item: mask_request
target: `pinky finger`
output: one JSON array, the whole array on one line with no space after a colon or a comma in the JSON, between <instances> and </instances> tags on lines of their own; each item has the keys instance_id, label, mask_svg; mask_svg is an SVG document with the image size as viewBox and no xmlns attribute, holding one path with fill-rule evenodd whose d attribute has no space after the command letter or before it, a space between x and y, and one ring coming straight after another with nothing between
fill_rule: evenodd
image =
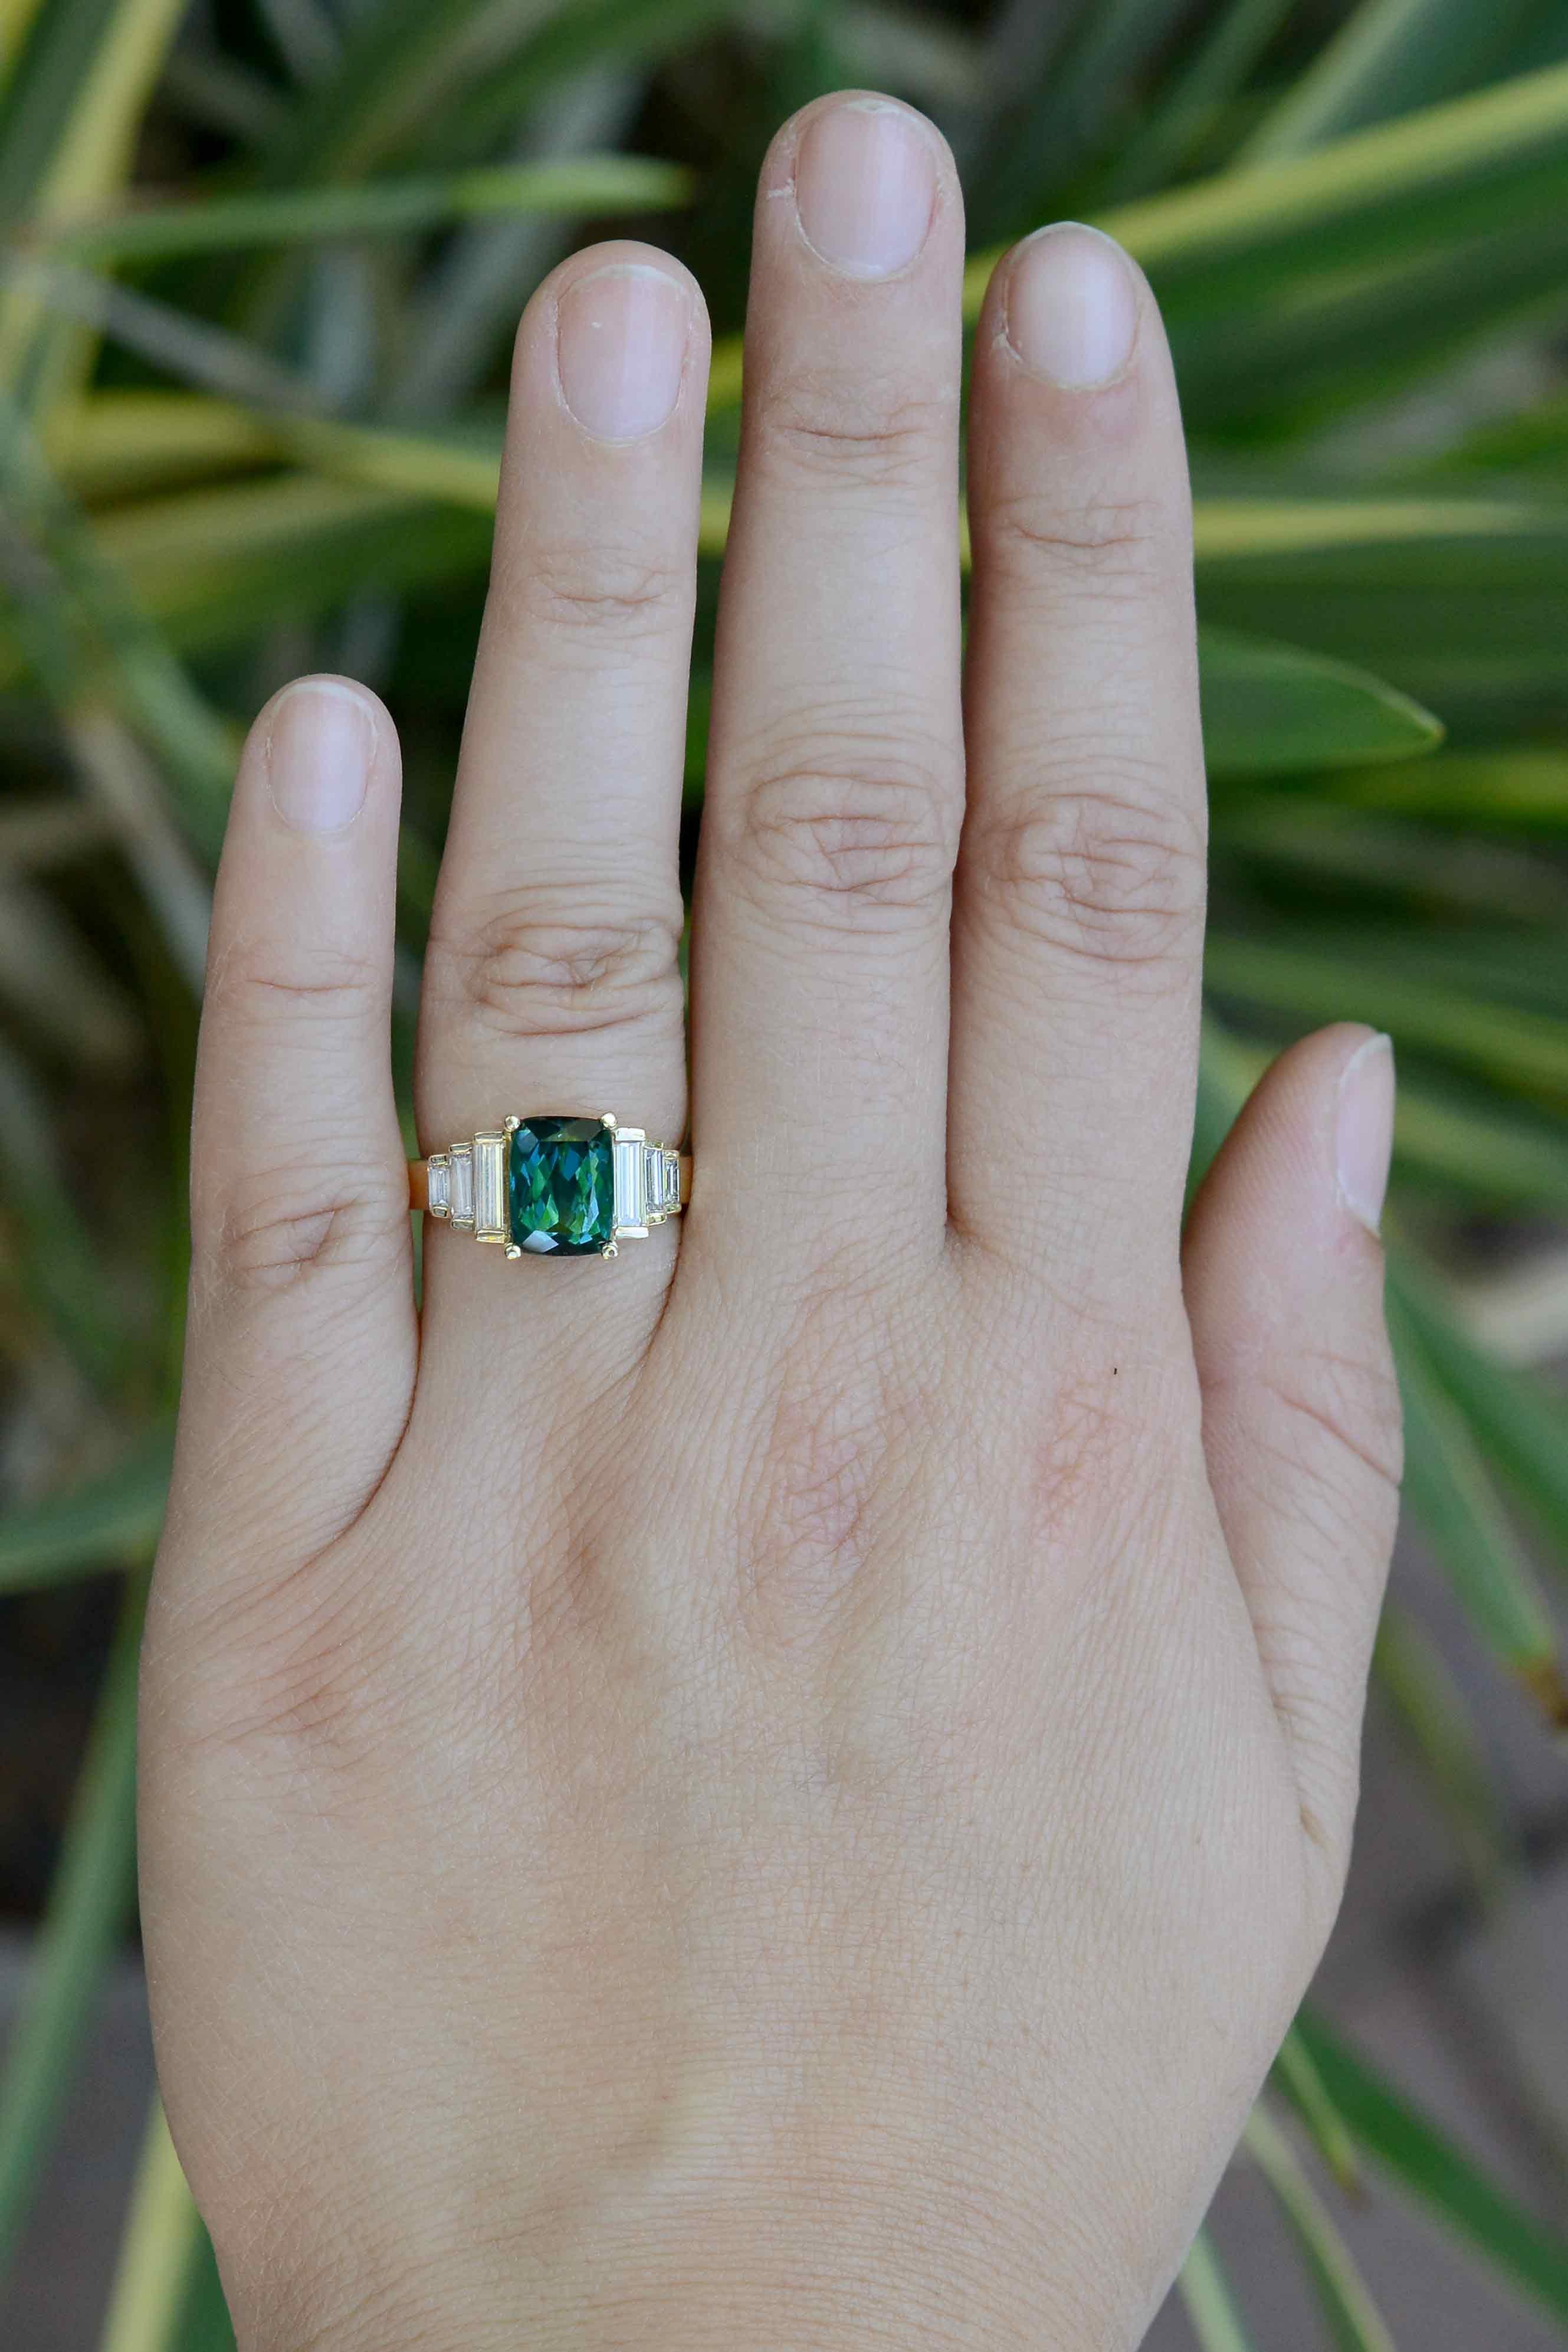
<instances>
[{"instance_id":1,"label":"pinky finger","mask_svg":"<svg viewBox=\"0 0 1568 2352\"><path fill-rule=\"evenodd\" d=\"M390 1075L390 1020L401 760L392 720L372 695L346 680L314 677L285 688L256 719L242 757L215 893L197 1074L193 1145L191 1310L172 1518L198 1523L203 1541L165 1545L165 1554L212 1580L243 1576L246 1559L264 1550L270 1566L308 1556L349 1524L381 1478L407 1415L417 1355L406 1172ZM201 1490L181 1465L204 1465Z\"/></svg>"},{"instance_id":2,"label":"pinky finger","mask_svg":"<svg viewBox=\"0 0 1568 2352\"><path fill-rule=\"evenodd\" d=\"M1296 1772L1303 1825L1329 1867L1334 1900L1349 1844L1358 1775L1359 1733L1367 1670L1394 1538L1401 1452L1398 1394L1383 1313L1383 1256L1376 1236L1391 1142L1395 1074L1388 1039L1344 1025L1311 1035L1276 1062L1249 1099L1194 1202L1184 1251L1184 1285L1202 1392L1204 1437L1210 1483Z\"/></svg>"}]
</instances>

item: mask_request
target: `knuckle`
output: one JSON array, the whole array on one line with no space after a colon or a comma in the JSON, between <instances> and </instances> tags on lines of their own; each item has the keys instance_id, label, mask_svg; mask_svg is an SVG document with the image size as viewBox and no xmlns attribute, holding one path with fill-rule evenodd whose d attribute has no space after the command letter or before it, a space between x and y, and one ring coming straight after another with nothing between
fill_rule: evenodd
<instances>
[{"instance_id":1,"label":"knuckle","mask_svg":"<svg viewBox=\"0 0 1568 2352\"><path fill-rule=\"evenodd\" d=\"M245 1027L287 1024L292 1026L329 1028L382 1015L389 982L382 957L323 944L284 943L266 939L237 941L214 950L210 958L204 990L204 1010Z\"/></svg>"},{"instance_id":2,"label":"knuckle","mask_svg":"<svg viewBox=\"0 0 1568 2352\"><path fill-rule=\"evenodd\" d=\"M924 479L953 428L952 401L913 392L906 383L869 374L819 370L783 373L758 395L764 445L771 456L814 482L830 482L836 488L893 488Z\"/></svg>"},{"instance_id":3,"label":"knuckle","mask_svg":"<svg viewBox=\"0 0 1568 2352\"><path fill-rule=\"evenodd\" d=\"M1386 1347L1362 1354L1304 1343L1260 1369L1270 1452L1289 1468L1310 1481L1312 1490L1338 1524L1364 1520L1364 1496L1368 1477L1394 1508L1403 1474L1403 1420L1398 1390Z\"/></svg>"},{"instance_id":4,"label":"knuckle","mask_svg":"<svg viewBox=\"0 0 1568 2352\"><path fill-rule=\"evenodd\" d=\"M728 847L742 885L766 902L801 901L824 926L849 927L869 913L895 916L929 907L947 893L956 850L959 797L925 755L893 725L824 737L813 730L780 736L751 768Z\"/></svg>"},{"instance_id":5,"label":"knuckle","mask_svg":"<svg viewBox=\"0 0 1568 2352\"><path fill-rule=\"evenodd\" d=\"M1139 596L1166 585L1174 572L1184 573L1190 566L1190 541L1167 505L1155 498L1088 499L1068 505L1045 491L1024 491L1000 500L988 509L985 523L987 560L1011 586L1038 586L1063 576L1077 598L1084 593Z\"/></svg>"},{"instance_id":6,"label":"knuckle","mask_svg":"<svg viewBox=\"0 0 1568 2352\"><path fill-rule=\"evenodd\" d=\"M199 1628L200 1673L183 1675L160 1712L166 1732L187 1758L242 1759L252 1765L271 1757L294 1778L305 1764L319 1795L326 1776L346 1790L383 1748L397 1709L399 1633L394 1612L334 1550L301 1560L257 1560L250 1591Z\"/></svg>"},{"instance_id":7,"label":"knuckle","mask_svg":"<svg viewBox=\"0 0 1568 2352\"><path fill-rule=\"evenodd\" d=\"M1205 898L1206 849L1202 822L1171 796L1164 772L1153 768L1136 775L1125 761L1119 777L1075 781L1070 774L1042 781L1013 813L980 822L972 847L980 886L1010 926L1035 942L1089 962L1163 974L1178 965L1201 930Z\"/></svg>"},{"instance_id":8,"label":"knuckle","mask_svg":"<svg viewBox=\"0 0 1568 2352\"><path fill-rule=\"evenodd\" d=\"M608 1026L679 1024L682 998L677 956L683 917L678 895L665 904L610 908L569 885L532 883L504 893L460 940L438 931L432 938L428 961L435 994L504 1039L585 1034Z\"/></svg>"},{"instance_id":9,"label":"knuckle","mask_svg":"<svg viewBox=\"0 0 1568 2352\"><path fill-rule=\"evenodd\" d=\"M558 635L587 635L600 641L608 636L629 646L643 639L663 640L675 627L683 627L692 583L686 571L654 548L587 539L531 549L528 564L496 580L490 593L499 601L507 632L541 627Z\"/></svg>"},{"instance_id":10,"label":"knuckle","mask_svg":"<svg viewBox=\"0 0 1568 2352\"><path fill-rule=\"evenodd\" d=\"M198 1184L193 1192L192 1247L209 1279L232 1294L266 1294L285 1290L313 1277L391 1265L406 1246L408 1202L402 1171L359 1166L312 1167L307 1160L286 1167L251 1171L215 1198Z\"/></svg>"}]
</instances>

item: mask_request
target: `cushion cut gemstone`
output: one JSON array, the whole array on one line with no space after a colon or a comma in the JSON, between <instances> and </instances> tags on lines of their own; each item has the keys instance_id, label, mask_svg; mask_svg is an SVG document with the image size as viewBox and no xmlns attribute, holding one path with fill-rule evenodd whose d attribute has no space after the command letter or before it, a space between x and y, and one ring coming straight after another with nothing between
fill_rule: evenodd
<instances>
[{"instance_id":1,"label":"cushion cut gemstone","mask_svg":"<svg viewBox=\"0 0 1568 2352\"><path fill-rule=\"evenodd\" d=\"M584 1254L601 1251L612 1238L615 1219L612 1133L598 1119L541 1117L524 1121L510 1135L507 1166L508 1217L512 1240L522 1249L536 1254Z\"/></svg>"}]
</instances>

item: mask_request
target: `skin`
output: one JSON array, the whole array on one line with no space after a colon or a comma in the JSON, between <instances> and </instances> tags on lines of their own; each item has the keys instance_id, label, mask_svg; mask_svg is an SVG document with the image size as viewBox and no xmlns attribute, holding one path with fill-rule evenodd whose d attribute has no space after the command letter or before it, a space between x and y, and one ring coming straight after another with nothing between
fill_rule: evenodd
<instances>
[{"instance_id":1,"label":"skin","mask_svg":"<svg viewBox=\"0 0 1568 2352\"><path fill-rule=\"evenodd\" d=\"M514 2347L1134 2347L1166 2290L1325 1939L1346 1866L1365 1669L1394 1523L1399 1443L1375 1239L1336 1161L1341 1081L1369 1033L1345 1026L1304 1040L1262 1082L1182 1228L1199 1005L1204 821L1184 452L1164 334L1141 278L1132 357L1109 384L1062 388L1019 359L1004 260L976 337L969 475L976 582L961 684L956 542L961 207L939 140L929 230L909 263L879 278L837 268L802 233L793 174L817 106L779 134L758 204L741 472L727 573L692 960L690 1211L618 1259L517 1264L434 1228L416 1317L403 1162L387 1061L399 751L385 711L350 686L269 705L245 752L217 893L197 1096L188 1378L143 1668L142 1903L160 2071L175 2143L214 2241L243 2352L486 2352ZM698 289L667 257L614 247L562 264L521 322L495 562L423 988L416 1108L425 1150L521 1109L604 1110L674 1139L688 1118L675 855L707 334ZM667 423L617 441L585 432L561 395L556 322L583 275L626 260L668 272L690 306L681 394ZM360 814L327 833L286 822L291 780L343 696L373 755Z\"/></svg>"}]
</instances>

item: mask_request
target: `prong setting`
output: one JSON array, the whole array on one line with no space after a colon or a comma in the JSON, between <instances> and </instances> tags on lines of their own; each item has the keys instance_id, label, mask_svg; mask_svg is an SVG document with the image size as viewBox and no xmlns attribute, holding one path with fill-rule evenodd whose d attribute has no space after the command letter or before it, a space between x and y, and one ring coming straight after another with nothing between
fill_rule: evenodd
<instances>
[{"instance_id":1,"label":"prong setting","mask_svg":"<svg viewBox=\"0 0 1568 2352\"><path fill-rule=\"evenodd\" d=\"M683 1209L685 1163L674 1147L649 1139L643 1127L622 1127L615 1113L590 1115L507 1113L494 1127L411 1164L411 1205L480 1241L500 1245L506 1257L594 1252L608 1259L618 1256L622 1241L644 1239Z\"/></svg>"}]
</instances>

